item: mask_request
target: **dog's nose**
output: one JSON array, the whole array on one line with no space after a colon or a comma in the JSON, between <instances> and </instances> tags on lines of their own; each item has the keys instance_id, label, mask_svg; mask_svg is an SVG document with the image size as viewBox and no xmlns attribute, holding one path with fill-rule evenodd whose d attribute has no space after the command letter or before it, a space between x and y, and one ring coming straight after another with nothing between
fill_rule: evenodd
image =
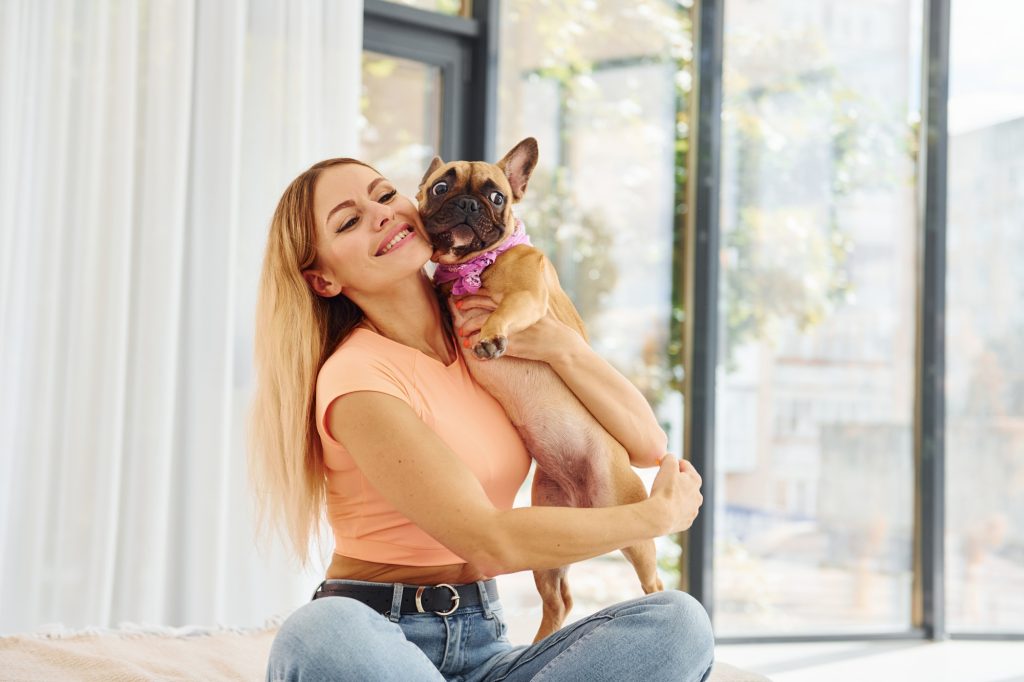
<instances>
[{"instance_id":1,"label":"dog's nose","mask_svg":"<svg viewBox=\"0 0 1024 682\"><path fill-rule=\"evenodd\" d=\"M474 198L467 196L461 198L457 201L457 205L464 213L477 213L480 209L479 203Z\"/></svg>"}]
</instances>

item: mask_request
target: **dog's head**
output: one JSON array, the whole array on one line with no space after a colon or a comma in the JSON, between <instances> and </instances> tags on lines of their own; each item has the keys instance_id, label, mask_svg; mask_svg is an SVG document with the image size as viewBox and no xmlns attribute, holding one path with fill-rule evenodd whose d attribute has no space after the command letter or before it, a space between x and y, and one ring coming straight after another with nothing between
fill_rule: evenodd
<instances>
[{"instance_id":1,"label":"dog's head","mask_svg":"<svg viewBox=\"0 0 1024 682\"><path fill-rule=\"evenodd\" d=\"M433 159L419 186L417 199L426 235L434 249L432 260L447 264L464 262L483 252L499 246L513 233L516 224L510 206L522 198L539 156L535 138L526 138L517 144L497 163L457 161L445 163L438 156Z\"/></svg>"}]
</instances>

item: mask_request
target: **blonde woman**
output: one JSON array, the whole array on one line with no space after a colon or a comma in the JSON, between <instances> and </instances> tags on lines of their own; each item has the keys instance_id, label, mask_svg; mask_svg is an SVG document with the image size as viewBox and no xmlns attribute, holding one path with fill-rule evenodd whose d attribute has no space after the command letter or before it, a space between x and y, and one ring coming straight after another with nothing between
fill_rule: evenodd
<instances>
[{"instance_id":1,"label":"blonde woman","mask_svg":"<svg viewBox=\"0 0 1024 682\"><path fill-rule=\"evenodd\" d=\"M510 339L509 354L548 362L609 432L619 439L639 466L660 466L649 500L609 508L512 507L513 498L528 473L530 457L501 407L473 381L457 348L451 319L467 335L479 328L487 312L446 310L423 269L431 254L414 204L371 167L353 159L332 159L314 165L288 185L273 216L260 283L256 342L257 390L251 421L250 464L263 517L282 528L299 560L305 562L324 513L336 538L333 559L313 598L285 620L271 648L267 680L592 680L699 681L709 677L714 641L706 610L684 591L667 590L617 604L566 626L532 646L510 644L494 575L562 566L689 527L701 506L700 478L688 463L664 455L665 436L640 393L567 327L548 317Z\"/></svg>"}]
</instances>

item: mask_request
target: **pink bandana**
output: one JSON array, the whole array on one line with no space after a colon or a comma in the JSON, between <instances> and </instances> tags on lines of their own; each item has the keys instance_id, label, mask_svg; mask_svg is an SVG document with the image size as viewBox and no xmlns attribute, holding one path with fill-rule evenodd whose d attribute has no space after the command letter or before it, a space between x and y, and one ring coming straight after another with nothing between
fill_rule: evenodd
<instances>
[{"instance_id":1,"label":"pink bandana","mask_svg":"<svg viewBox=\"0 0 1024 682\"><path fill-rule=\"evenodd\" d=\"M475 293L482 287L481 274L489 266L494 263L499 255L515 246L523 244L532 245L521 220L517 218L514 231L510 239L495 249L481 253L471 260L461 264L439 264L434 273L434 283L439 284L455 281L451 293L458 296Z\"/></svg>"}]
</instances>

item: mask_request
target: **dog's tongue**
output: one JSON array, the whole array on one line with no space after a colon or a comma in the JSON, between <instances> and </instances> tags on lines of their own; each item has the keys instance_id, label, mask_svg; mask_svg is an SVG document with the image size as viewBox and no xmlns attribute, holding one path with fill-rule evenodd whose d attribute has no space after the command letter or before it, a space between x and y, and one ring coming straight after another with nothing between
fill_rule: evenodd
<instances>
[{"instance_id":1,"label":"dog's tongue","mask_svg":"<svg viewBox=\"0 0 1024 682\"><path fill-rule=\"evenodd\" d=\"M434 249L431 259L435 262L447 264L458 263L461 258L455 254L457 249L469 250L477 240L476 232L468 224L462 224L451 228L439 237L435 234Z\"/></svg>"},{"instance_id":2,"label":"dog's tongue","mask_svg":"<svg viewBox=\"0 0 1024 682\"><path fill-rule=\"evenodd\" d=\"M452 248L469 245L473 242L476 236L472 228L464 224L452 228L451 233L452 240L451 242Z\"/></svg>"}]
</instances>

